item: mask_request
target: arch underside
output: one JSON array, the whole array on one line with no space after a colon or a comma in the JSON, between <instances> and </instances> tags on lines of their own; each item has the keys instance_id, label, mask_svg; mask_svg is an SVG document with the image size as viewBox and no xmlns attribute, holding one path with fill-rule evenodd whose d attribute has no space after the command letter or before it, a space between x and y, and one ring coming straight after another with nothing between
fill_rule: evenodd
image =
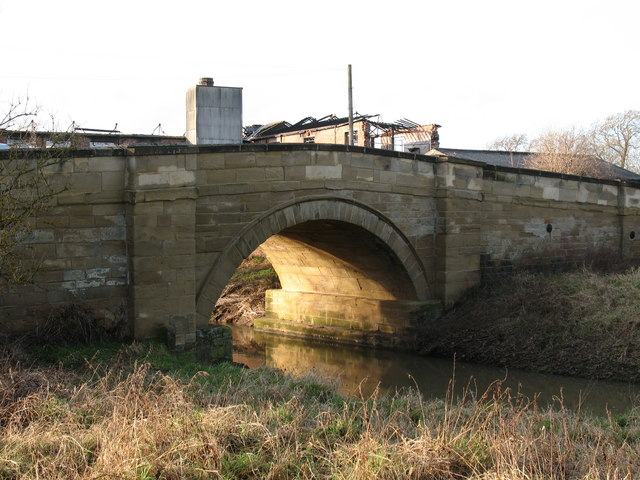
<instances>
[{"instance_id":1,"label":"arch underside","mask_svg":"<svg viewBox=\"0 0 640 480\"><path fill-rule=\"evenodd\" d=\"M321 199L295 203L268 213L243 231L234 244L228 246L213 267L198 296L198 311L200 319L208 318L215 301L240 262L259 246L271 262L280 279L282 289L268 291L266 298L266 318L256 320L256 328L285 331L296 334L327 337L334 340L361 341L364 334L403 334L413 327L415 312L425 307L430 296L421 262L409 242L387 219L363 206L340 199Z\"/></svg>"},{"instance_id":2,"label":"arch underside","mask_svg":"<svg viewBox=\"0 0 640 480\"><path fill-rule=\"evenodd\" d=\"M417 300L415 289L404 267L395 254L377 238L362 228L351 224L328 220L330 221L310 221L288 228L269 238L260 246L278 274L283 290L351 296L360 296L373 299L386 300Z\"/></svg>"}]
</instances>

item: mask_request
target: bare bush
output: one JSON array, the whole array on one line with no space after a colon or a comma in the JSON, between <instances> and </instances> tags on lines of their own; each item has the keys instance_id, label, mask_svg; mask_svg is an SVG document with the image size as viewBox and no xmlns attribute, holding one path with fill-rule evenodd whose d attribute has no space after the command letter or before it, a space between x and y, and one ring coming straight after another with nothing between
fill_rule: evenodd
<instances>
[{"instance_id":1,"label":"bare bush","mask_svg":"<svg viewBox=\"0 0 640 480\"><path fill-rule=\"evenodd\" d=\"M528 149L535 153L531 156L529 167L549 171L602 178L611 177L615 171L606 164L640 172L640 110L628 110L607 117L604 121L595 124L586 131L578 130L574 127L568 130L548 131L527 144L527 136L523 134L508 135L497 139L487 145L488 149L511 152L522 152Z\"/></svg>"},{"instance_id":2,"label":"bare bush","mask_svg":"<svg viewBox=\"0 0 640 480\"><path fill-rule=\"evenodd\" d=\"M527 150L529 142L526 134L512 134L497 139L487 145L487 148L493 150L511 152L523 152Z\"/></svg>"},{"instance_id":3,"label":"bare bush","mask_svg":"<svg viewBox=\"0 0 640 480\"><path fill-rule=\"evenodd\" d=\"M640 167L640 110L628 110L623 112L607 117L604 122L594 125L589 133L589 143L592 153L599 158L619 167L638 171Z\"/></svg>"},{"instance_id":4,"label":"bare bush","mask_svg":"<svg viewBox=\"0 0 640 480\"><path fill-rule=\"evenodd\" d=\"M37 149L36 135L38 108L29 108L28 101L24 103L18 102L11 102L5 114L0 119L0 132L17 127L18 138L9 150L0 157L0 288L15 284L28 283L40 266L37 257L27 244L33 230L34 218L51 204L54 197L66 189L66 184L57 173L61 173L69 149L73 148L73 132L69 131L57 134L51 134L46 149Z\"/></svg>"},{"instance_id":5,"label":"bare bush","mask_svg":"<svg viewBox=\"0 0 640 480\"><path fill-rule=\"evenodd\" d=\"M529 158L528 166L535 169L553 172L600 178L611 177L612 171L609 165L593 156L588 136L572 128L564 131L549 131L534 139L531 143L531 149L534 153Z\"/></svg>"}]
</instances>

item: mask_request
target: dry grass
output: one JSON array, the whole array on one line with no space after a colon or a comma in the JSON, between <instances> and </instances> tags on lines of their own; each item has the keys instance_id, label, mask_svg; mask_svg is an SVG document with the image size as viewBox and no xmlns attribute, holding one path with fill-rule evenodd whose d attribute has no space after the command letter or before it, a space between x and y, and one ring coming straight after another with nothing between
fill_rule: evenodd
<instances>
[{"instance_id":1,"label":"dry grass","mask_svg":"<svg viewBox=\"0 0 640 480\"><path fill-rule=\"evenodd\" d=\"M423 341L423 351L445 356L457 355L457 359L594 378L608 378L640 383L640 270L636 268L625 272L603 273L589 269L549 274L526 272L513 274L501 281L488 284L467 298L430 328L426 329Z\"/></svg>"},{"instance_id":2,"label":"dry grass","mask_svg":"<svg viewBox=\"0 0 640 480\"><path fill-rule=\"evenodd\" d=\"M0 477L8 479L148 479L289 478L312 479L464 479L631 479L640 477L640 409L617 418L588 418L562 409L543 411L522 398L512 398L496 384L484 395L426 403L418 392L411 390L392 396L345 399L337 396L331 386L316 378L295 379L269 369L248 370L225 364L205 368L173 359L161 347L127 346L114 356L59 354L65 362L52 366L37 364L26 368L15 354L5 355L2 362L0 421Z\"/></svg>"},{"instance_id":3,"label":"dry grass","mask_svg":"<svg viewBox=\"0 0 640 480\"><path fill-rule=\"evenodd\" d=\"M265 315L265 291L280 288L279 278L262 251L258 248L242 262L223 291L212 312L211 321L215 323L223 323L243 325L253 325L254 318Z\"/></svg>"}]
</instances>

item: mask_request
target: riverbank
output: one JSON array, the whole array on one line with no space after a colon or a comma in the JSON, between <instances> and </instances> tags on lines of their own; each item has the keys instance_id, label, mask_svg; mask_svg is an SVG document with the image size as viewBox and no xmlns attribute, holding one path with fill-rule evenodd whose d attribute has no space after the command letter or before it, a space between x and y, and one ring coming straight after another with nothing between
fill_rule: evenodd
<instances>
[{"instance_id":1,"label":"riverbank","mask_svg":"<svg viewBox=\"0 0 640 480\"><path fill-rule=\"evenodd\" d=\"M309 376L295 379L278 371L263 368L251 370L226 363L207 367L173 355L159 344L104 345L96 347L20 345L16 342L2 346L0 363L0 477L10 479L48 478L55 479L120 478L125 479L240 478L361 479L387 478L443 479L631 479L640 476L640 405L617 417L592 418L556 405L556 409L539 409L525 398L511 397L496 384L483 394L470 392L463 398L426 402L415 389L392 395L373 395L357 399L338 396L329 381Z\"/></svg>"},{"instance_id":2,"label":"riverbank","mask_svg":"<svg viewBox=\"0 0 640 480\"><path fill-rule=\"evenodd\" d=\"M627 382L640 383L640 268L618 271L612 270L607 272L585 268L574 271L548 273L518 272L490 282L468 295L457 305L435 321L421 320L422 330L418 346L419 353L495 366L516 368L538 372L570 375L584 378L617 380ZM262 253L257 250L241 265L225 290L215 309L212 321L253 326L253 319L264 314L264 292L270 288L280 288L277 275Z\"/></svg>"},{"instance_id":3,"label":"riverbank","mask_svg":"<svg viewBox=\"0 0 640 480\"><path fill-rule=\"evenodd\" d=\"M424 354L451 357L473 362L590 378L640 382L640 269L635 268L622 272L604 273L588 269L561 273L517 273L486 285L467 296L461 303L437 320L426 324L419 351Z\"/></svg>"}]
</instances>

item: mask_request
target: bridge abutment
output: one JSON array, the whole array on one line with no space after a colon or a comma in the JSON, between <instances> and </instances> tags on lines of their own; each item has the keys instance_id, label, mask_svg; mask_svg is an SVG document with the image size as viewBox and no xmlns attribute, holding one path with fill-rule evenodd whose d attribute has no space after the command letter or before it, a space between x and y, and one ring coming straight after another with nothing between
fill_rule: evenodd
<instances>
[{"instance_id":1,"label":"bridge abutment","mask_svg":"<svg viewBox=\"0 0 640 480\"><path fill-rule=\"evenodd\" d=\"M419 322L427 318L437 318L441 312L441 301L384 300L372 298L310 292L301 292L281 290L268 290L265 296L265 318L256 318L254 326L258 329L313 337L326 340L370 344L396 345L409 345L415 342L416 333L419 329Z\"/></svg>"}]
</instances>

